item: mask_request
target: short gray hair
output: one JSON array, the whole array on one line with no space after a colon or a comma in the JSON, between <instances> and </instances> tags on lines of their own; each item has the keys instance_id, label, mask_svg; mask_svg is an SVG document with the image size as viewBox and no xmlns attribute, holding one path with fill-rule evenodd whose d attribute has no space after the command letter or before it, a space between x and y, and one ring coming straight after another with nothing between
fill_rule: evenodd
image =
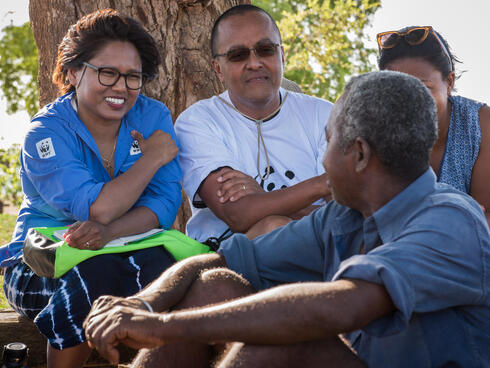
<instances>
[{"instance_id":1,"label":"short gray hair","mask_svg":"<svg viewBox=\"0 0 490 368\"><path fill-rule=\"evenodd\" d=\"M429 158L432 147L437 137L437 111L435 103L429 91L419 79L406 74L389 71L367 73L354 77L349 81L342 96L343 103L342 108L338 116L339 120L338 124L340 145L345 150L352 145L357 136L366 140L384 166L392 173L404 179L414 179L423 173L429 166Z\"/></svg>"}]
</instances>

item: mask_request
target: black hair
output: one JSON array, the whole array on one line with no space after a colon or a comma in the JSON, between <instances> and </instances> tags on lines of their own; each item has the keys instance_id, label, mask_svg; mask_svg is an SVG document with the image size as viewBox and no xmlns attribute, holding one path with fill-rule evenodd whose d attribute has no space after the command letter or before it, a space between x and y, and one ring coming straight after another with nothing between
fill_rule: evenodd
<instances>
[{"instance_id":1,"label":"black hair","mask_svg":"<svg viewBox=\"0 0 490 368\"><path fill-rule=\"evenodd\" d=\"M213 58L217 53L216 47L218 35L218 28L220 23L226 19L232 16L237 15L242 15L251 12L257 12L265 14L269 18L272 23L274 28L279 36L280 42L282 44L281 35L279 29L275 21L270 14L263 9L259 7L249 4L241 4L230 8L223 13L218 18L215 22L212 29L210 41L210 47Z\"/></svg>"},{"instance_id":2,"label":"black hair","mask_svg":"<svg viewBox=\"0 0 490 368\"><path fill-rule=\"evenodd\" d=\"M396 60L407 57L411 58L418 57L428 62L442 74L443 78L447 78L450 73L455 71L454 66L456 62L460 62L452 53L447 41L437 32L433 30L444 45L449 55L450 60L449 60L438 41L432 32L429 32L426 39L422 43L413 46L407 43L404 37L401 37L398 43L393 48L381 49L378 56L378 66L380 70L386 69L387 65ZM397 31L402 33L414 28L414 26L403 28Z\"/></svg>"},{"instance_id":3,"label":"black hair","mask_svg":"<svg viewBox=\"0 0 490 368\"><path fill-rule=\"evenodd\" d=\"M437 137L437 111L435 103L429 91L420 80L407 74L389 71L367 73L350 79L341 98L343 99L342 109L338 116L340 123L338 127L340 145L345 152L353 143L358 136L365 139L374 151L381 162L391 173L405 180L413 180L424 172L429 166L429 160L431 149Z\"/></svg>"},{"instance_id":4,"label":"black hair","mask_svg":"<svg viewBox=\"0 0 490 368\"><path fill-rule=\"evenodd\" d=\"M143 27L139 22L130 17L122 15L114 9L98 10L83 17L76 23L70 27L59 46L56 64L53 74L52 79L57 86L61 95L75 89L68 80L68 68L81 68L83 63L91 59L103 47L109 42L116 41L130 42L136 48L142 63L142 72L146 79L152 79L156 77L161 60L158 48L154 39Z\"/></svg>"}]
</instances>

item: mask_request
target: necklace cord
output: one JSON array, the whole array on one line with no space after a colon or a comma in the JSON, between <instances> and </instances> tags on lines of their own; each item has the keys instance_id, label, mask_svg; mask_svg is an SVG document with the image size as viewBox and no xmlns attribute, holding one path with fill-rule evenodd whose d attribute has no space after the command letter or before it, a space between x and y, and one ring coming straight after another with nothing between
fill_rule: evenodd
<instances>
[{"instance_id":1,"label":"necklace cord","mask_svg":"<svg viewBox=\"0 0 490 368\"><path fill-rule=\"evenodd\" d=\"M270 164L268 152L265 143L262 133L262 123L278 113L284 104L286 100L289 93L290 92L286 91L285 95L277 109L276 108L273 112L262 119L255 119L239 111L234 105L230 103L220 96L217 96L221 101L246 118L255 122L257 131L257 148L258 146L257 155L257 169L258 177L263 181L268 180L270 173ZM261 143L264 150L266 161L266 171L264 176L261 175L260 168L260 147Z\"/></svg>"},{"instance_id":2,"label":"necklace cord","mask_svg":"<svg viewBox=\"0 0 490 368\"><path fill-rule=\"evenodd\" d=\"M112 179L113 175L113 168L114 170L112 163L113 159L114 159L117 142L117 135L114 140L114 143L112 152L109 159L104 158L100 152L99 150L99 153L101 158L103 162L103 164L106 169L111 177Z\"/></svg>"},{"instance_id":3,"label":"necklace cord","mask_svg":"<svg viewBox=\"0 0 490 368\"><path fill-rule=\"evenodd\" d=\"M112 161L114 158L117 142L117 136L116 134L114 141L114 143L112 153L109 159L104 158L99 149L99 154L101 158L102 162L103 165L108 172L112 179L113 177L113 172L110 172L114 169L112 165ZM76 113L78 114L78 104L75 93L70 102L70 103ZM85 74L86 66L85 68L82 73L82 77L80 80L80 82L83 77L84 72Z\"/></svg>"}]
</instances>

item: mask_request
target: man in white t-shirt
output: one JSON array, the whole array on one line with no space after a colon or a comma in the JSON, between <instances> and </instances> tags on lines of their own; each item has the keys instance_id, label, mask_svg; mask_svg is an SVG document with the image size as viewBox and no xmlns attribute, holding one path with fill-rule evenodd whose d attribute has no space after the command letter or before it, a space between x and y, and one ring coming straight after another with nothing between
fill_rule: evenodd
<instances>
[{"instance_id":1,"label":"man in white t-shirt","mask_svg":"<svg viewBox=\"0 0 490 368\"><path fill-rule=\"evenodd\" d=\"M290 92L280 88L284 66L284 55L280 33L273 19L263 10L252 5L239 5L228 10L219 17L214 26L211 37L211 46L215 71L228 90L218 96L197 102L186 110L178 117L175 127L181 147L180 158L184 174L183 185L190 200L193 214L187 225L187 234L201 242L210 238L223 239L234 232L246 233L251 239L309 213L329 194L321 160L326 147L324 130L332 105L328 101L298 93Z\"/></svg>"}]
</instances>

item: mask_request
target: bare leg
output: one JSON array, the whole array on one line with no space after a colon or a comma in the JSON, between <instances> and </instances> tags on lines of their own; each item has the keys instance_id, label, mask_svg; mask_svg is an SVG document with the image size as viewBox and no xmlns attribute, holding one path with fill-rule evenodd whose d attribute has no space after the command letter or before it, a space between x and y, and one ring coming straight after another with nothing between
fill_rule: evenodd
<instances>
[{"instance_id":1,"label":"bare leg","mask_svg":"<svg viewBox=\"0 0 490 368\"><path fill-rule=\"evenodd\" d=\"M239 275L227 269L213 269L202 273L201 277L195 281L189 290L185 298L174 309L184 309L214 304L241 297L252 293L253 291L249 283ZM151 349L141 349L131 366L135 368L172 367L181 367L192 368L209 367L216 351L206 344L192 343L176 343L159 348Z\"/></svg>"},{"instance_id":2,"label":"bare leg","mask_svg":"<svg viewBox=\"0 0 490 368\"><path fill-rule=\"evenodd\" d=\"M248 230L246 234L249 239L253 239L260 235L265 234L285 225L291 222L291 218L284 216L275 215L271 215L266 217L259 221L255 224Z\"/></svg>"},{"instance_id":3,"label":"bare leg","mask_svg":"<svg viewBox=\"0 0 490 368\"><path fill-rule=\"evenodd\" d=\"M89 357L92 350L89 348L87 343L80 344L73 347L60 350L53 348L48 342L47 349L47 368L81 368Z\"/></svg>"},{"instance_id":4,"label":"bare leg","mask_svg":"<svg viewBox=\"0 0 490 368\"><path fill-rule=\"evenodd\" d=\"M286 367L315 368L332 367L351 368L366 367L352 350L339 338L333 338L322 341L317 341L288 345L272 345L268 346L254 345L245 345L242 343L234 343L230 349L226 352L222 360L217 364L216 368L253 368L257 367L280 368Z\"/></svg>"}]
</instances>

